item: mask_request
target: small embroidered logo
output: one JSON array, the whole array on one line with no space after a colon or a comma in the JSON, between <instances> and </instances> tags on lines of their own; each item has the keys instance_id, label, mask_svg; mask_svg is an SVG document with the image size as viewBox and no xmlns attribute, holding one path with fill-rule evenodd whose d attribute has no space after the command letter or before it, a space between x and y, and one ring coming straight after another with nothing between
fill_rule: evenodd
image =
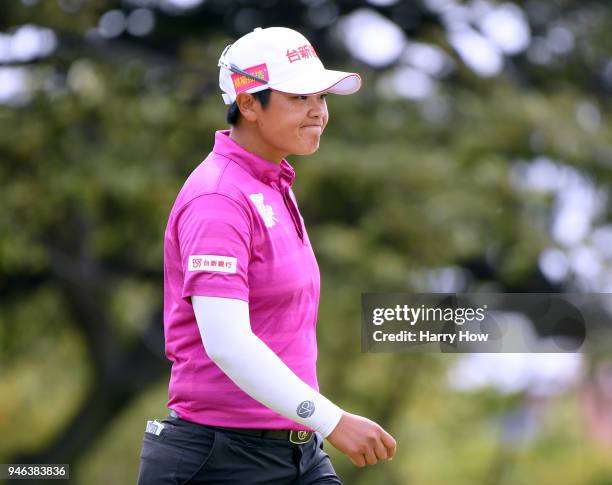
<instances>
[{"instance_id":1,"label":"small embroidered logo","mask_svg":"<svg viewBox=\"0 0 612 485\"><path fill-rule=\"evenodd\" d=\"M297 415L302 418L307 418L313 415L315 410L315 406L313 401L309 401L308 400L301 402L298 406L296 410Z\"/></svg>"},{"instance_id":2,"label":"small embroidered logo","mask_svg":"<svg viewBox=\"0 0 612 485\"><path fill-rule=\"evenodd\" d=\"M237 273L237 257L210 255L190 255L188 261L188 272L199 271L217 272L230 273Z\"/></svg>"},{"instance_id":3,"label":"small embroidered logo","mask_svg":"<svg viewBox=\"0 0 612 485\"><path fill-rule=\"evenodd\" d=\"M259 213L263 220L266 227L272 227L279 221L275 214L273 209L271 205L266 205L264 202L264 197L262 193L258 193L252 194L249 197L257 209Z\"/></svg>"},{"instance_id":4,"label":"small embroidered logo","mask_svg":"<svg viewBox=\"0 0 612 485\"><path fill-rule=\"evenodd\" d=\"M233 73L231 78L235 88L236 94L240 93L252 87L260 86L262 83L241 74ZM269 75L266 63L244 69L244 71L255 76L265 81L269 81Z\"/></svg>"}]
</instances>

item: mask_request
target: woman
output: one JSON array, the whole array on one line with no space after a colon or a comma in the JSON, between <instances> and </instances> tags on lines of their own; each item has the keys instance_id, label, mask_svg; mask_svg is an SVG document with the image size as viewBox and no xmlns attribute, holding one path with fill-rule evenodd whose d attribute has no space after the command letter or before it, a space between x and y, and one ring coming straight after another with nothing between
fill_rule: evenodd
<instances>
[{"instance_id":1,"label":"woman","mask_svg":"<svg viewBox=\"0 0 612 485\"><path fill-rule=\"evenodd\" d=\"M375 422L346 412L319 393L316 372L316 321L319 298L319 270L291 187L295 174L285 157L291 154L306 155L316 151L328 120L326 93L350 94L358 90L362 82L357 74L326 70L307 39L297 32L286 28L255 29L224 50L219 61L221 85L231 130L216 132L214 150L191 174L176 199L166 229L164 255L165 283L164 319L167 356L172 362L168 407L172 410L168 419L148 423L141 456L140 484L200 483L205 484L290 484L341 483L323 449L324 437L360 467L393 457L396 441Z\"/></svg>"}]
</instances>

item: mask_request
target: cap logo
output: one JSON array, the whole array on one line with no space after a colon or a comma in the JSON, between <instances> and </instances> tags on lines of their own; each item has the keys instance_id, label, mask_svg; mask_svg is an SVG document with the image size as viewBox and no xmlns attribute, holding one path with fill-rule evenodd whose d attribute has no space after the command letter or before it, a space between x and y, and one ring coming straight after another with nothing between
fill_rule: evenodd
<instances>
[{"instance_id":1,"label":"cap logo","mask_svg":"<svg viewBox=\"0 0 612 485\"><path fill-rule=\"evenodd\" d=\"M254 87L261 86L261 83L244 75L233 73L231 77L235 90L236 94L240 93ZM244 69L244 71L265 81L269 81L269 75L267 66L265 63Z\"/></svg>"},{"instance_id":2,"label":"cap logo","mask_svg":"<svg viewBox=\"0 0 612 485\"><path fill-rule=\"evenodd\" d=\"M302 46L301 46L296 49L287 49L286 57L287 57L290 63L304 59L319 57L311 44L307 44Z\"/></svg>"}]
</instances>

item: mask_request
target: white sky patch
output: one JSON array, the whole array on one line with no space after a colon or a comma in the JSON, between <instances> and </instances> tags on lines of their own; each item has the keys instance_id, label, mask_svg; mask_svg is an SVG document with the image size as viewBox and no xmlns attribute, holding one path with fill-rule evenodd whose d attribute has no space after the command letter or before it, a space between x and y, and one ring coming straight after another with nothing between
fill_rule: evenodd
<instances>
[{"instance_id":1,"label":"white sky patch","mask_svg":"<svg viewBox=\"0 0 612 485\"><path fill-rule=\"evenodd\" d=\"M578 383L582 374L583 368L581 355L576 353L543 354L496 354L485 353L481 354L471 354L460 357L454 365L449 369L448 380L451 387L461 391L476 391L486 387L491 387L504 394L525 391L529 391L541 395L555 395L565 391Z\"/></svg>"},{"instance_id":2,"label":"white sky patch","mask_svg":"<svg viewBox=\"0 0 612 485\"><path fill-rule=\"evenodd\" d=\"M589 227L587 215L580 212L580 208L574 208L565 206L560 210L558 210L552 227L552 234L555 240L559 243L569 247L578 243L587 235Z\"/></svg>"},{"instance_id":3,"label":"white sky patch","mask_svg":"<svg viewBox=\"0 0 612 485\"><path fill-rule=\"evenodd\" d=\"M430 75L434 76L441 77L449 73L453 68L453 62L449 55L438 47L426 43L410 42L402 55L402 60L410 64L416 68Z\"/></svg>"},{"instance_id":4,"label":"white sky patch","mask_svg":"<svg viewBox=\"0 0 612 485\"><path fill-rule=\"evenodd\" d=\"M517 188L543 192L552 192L557 190L564 183L563 180L564 173L553 161L545 157L536 157L531 163L527 162L520 162L515 165L512 170L512 179L513 183Z\"/></svg>"},{"instance_id":5,"label":"white sky patch","mask_svg":"<svg viewBox=\"0 0 612 485\"><path fill-rule=\"evenodd\" d=\"M568 274L570 268L568 258L564 252L556 248L550 248L543 251L540 256L538 261L540 269L548 280L554 282L559 282L565 280Z\"/></svg>"},{"instance_id":6,"label":"white sky patch","mask_svg":"<svg viewBox=\"0 0 612 485\"><path fill-rule=\"evenodd\" d=\"M155 24L155 18L152 10L145 8L139 8L130 13L127 20L127 29L130 34L136 36L144 36L152 32Z\"/></svg>"},{"instance_id":7,"label":"white sky patch","mask_svg":"<svg viewBox=\"0 0 612 485\"><path fill-rule=\"evenodd\" d=\"M0 67L0 104L12 106L20 106L27 103L30 98L30 93L28 86L30 78L28 70L22 67Z\"/></svg>"},{"instance_id":8,"label":"white sky patch","mask_svg":"<svg viewBox=\"0 0 612 485\"><path fill-rule=\"evenodd\" d=\"M457 0L425 0L425 6L431 11L440 15L442 21L448 30L453 30L467 27L469 21L471 16L470 9L464 5L460 4Z\"/></svg>"},{"instance_id":9,"label":"white sky patch","mask_svg":"<svg viewBox=\"0 0 612 485\"><path fill-rule=\"evenodd\" d=\"M581 245L572 249L569 254L569 259L571 267L574 273L587 280L595 278L600 272L602 268L602 261L598 252L591 247L585 245Z\"/></svg>"},{"instance_id":10,"label":"white sky patch","mask_svg":"<svg viewBox=\"0 0 612 485\"><path fill-rule=\"evenodd\" d=\"M392 87L399 96L409 99L421 99L427 97L434 91L435 85L431 77L420 70L409 67L398 67L394 72L392 76Z\"/></svg>"},{"instance_id":11,"label":"white sky patch","mask_svg":"<svg viewBox=\"0 0 612 485\"><path fill-rule=\"evenodd\" d=\"M371 9L359 9L342 19L338 24L339 31L347 49L352 56L374 67L383 67L391 64L399 58L406 44L406 39L401 29L392 22Z\"/></svg>"},{"instance_id":12,"label":"white sky patch","mask_svg":"<svg viewBox=\"0 0 612 485\"><path fill-rule=\"evenodd\" d=\"M604 191L598 191L590 180L575 170L571 170L566 184L558 190L553 215L553 221L551 232L554 239L559 243L568 247L574 246L580 242L588 235L593 221L600 213L605 204L606 197Z\"/></svg>"},{"instance_id":13,"label":"white sky patch","mask_svg":"<svg viewBox=\"0 0 612 485\"><path fill-rule=\"evenodd\" d=\"M153 8L158 7L171 14L179 14L199 6L207 0L123 0L123 3L127 5L144 8L149 7Z\"/></svg>"},{"instance_id":14,"label":"white sky patch","mask_svg":"<svg viewBox=\"0 0 612 485\"><path fill-rule=\"evenodd\" d=\"M527 52L527 56L530 61L535 64L542 65L549 64L553 59L553 54L550 50L547 42L545 38L539 37L534 37L533 41L529 47Z\"/></svg>"},{"instance_id":15,"label":"white sky patch","mask_svg":"<svg viewBox=\"0 0 612 485\"><path fill-rule=\"evenodd\" d=\"M596 281L596 285L591 285L589 291L605 293L612 293L612 274L607 267L606 270L602 271ZM612 316L612 304L609 299L605 299L604 303L608 313Z\"/></svg>"},{"instance_id":16,"label":"white sky patch","mask_svg":"<svg viewBox=\"0 0 612 485\"><path fill-rule=\"evenodd\" d=\"M189 9L194 8L198 6L203 3L203 0L162 0L161 3L164 4L181 9Z\"/></svg>"},{"instance_id":17,"label":"white sky patch","mask_svg":"<svg viewBox=\"0 0 612 485\"><path fill-rule=\"evenodd\" d=\"M57 47L57 38L54 32L49 29L30 24L26 24L16 29L14 33L10 34L0 34L0 62L8 63L13 62L27 62L37 58L45 57L52 53Z\"/></svg>"},{"instance_id":18,"label":"white sky patch","mask_svg":"<svg viewBox=\"0 0 612 485\"><path fill-rule=\"evenodd\" d=\"M0 62L11 62L12 58L10 46L10 42L11 36L7 34L0 33Z\"/></svg>"},{"instance_id":19,"label":"white sky patch","mask_svg":"<svg viewBox=\"0 0 612 485\"><path fill-rule=\"evenodd\" d=\"M601 120L601 114L599 108L593 103L585 101L578 104L576 111L576 120L582 129L591 133L595 132L599 128Z\"/></svg>"},{"instance_id":20,"label":"white sky patch","mask_svg":"<svg viewBox=\"0 0 612 485\"><path fill-rule=\"evenodd\" d=\"M519 162L513 166L511 180L516 189L553 194L554 198L549 224L551 237L562 248L549 248L542 251L538 263L542 272L550 281L557 282L567 281L570 275L576 277L571 281L584 291L612 291L612 277L608 277L610 261L612 257L612 225L594 227L594 222L598 220L607 205L608 197L606 190L599 188L592 179L573 167L552 160L545 157L537 157L531 163Z\"/></svg>"},{"instance_id":21,"label":"white sky patch","mask_svg":"<svg viewBox=\"0 0 612 485\"><path fill-rule=\"evenodd\" d=\"M104 37L109 38L117 37L123 33L127 25L127 20L125 14L120 10L110 10L102 15L99 21L98 28L99 33Z\"/></svg>"},{"instance_id":22,"label":"white sky patch","mask_svg":"<svg viewBox=\"0 0 612 485\"><path fill-rule=\"evenodd\" d=\"M485 37L469 27L449 33L448 37L451 44L466 64L478 74L484 77L489 77L494 76L500 73L503 67L503 57L498 47Z\"/></svg>"},{"instance_id":23,"label":"white sky patch","mask_svg":"<svg viewBox=\"0 0 612 485\"><path fill-rule=\"evenodd\" d=\"M169 14L174 15L179 15L187 12L198 7L203 4L205 0L156 0L156 2L163 11Z\"/></svg>"},{"instance_id":24,"label":"white sky patch","mask_svg":"<svg viewBox=\"0 0 612 485\"><path fill-rule=\"evenodd\" d=\"M549 50L554 53L560 55L566 54L572 51L575 44L574 35L571 30L561 25L555 25L549 29L546 39L546 43Z\"/></svg>"},{"instance_id":25,"label":"white sky patch","mask_svg":"<svg viewBox=\"0 0 612 485\"><path fill-rule=\"evenodd\" d=\"M445 293L458 293L466 290L470 277L468 271L462 268L454 266L449 266L428 271L425 276L426 286L422 291Z\"/></svg>"},{"instance_id":26,"label":"white sky patch","mask_svg":"<svg viewBox=\"0 0 612 485\"><path fill-rule=\"evenodd\" d=\"M608 258L612 258L612 225L603 225L605 226L600 226L594 229L591 235L591 240L593 245L604 257Z\"/></svg>"},{"instance_id":27,"label":"white sky patch","mask_svg":"<svg viewBox=\"0 0 612 485\"><path fill-rule=\"evenodd\" d=\"M468 4L462 4L454 0L425 0L425 7L439 15L446 29L449 42L457 52L467 66L482 77L491 77L497 75L502 71L504 63L504 54L511 55L521 52L530 46L531 35L529 25L525 13L517 6L511 3L496 5L486 0L474 0ZM473 24L478 25L483 34L473 28Z\"/></svg>"},{"instance_id":28,"label":"white sky patch","mask_svg":"<svg viewBox=\"0 0 612 485\"><path fill-rule=\"evenodd\" d=\"M484 34L492 41L506 54L512 55L520 53L528 47L530 42L531 36L528 22L524 13L518 6L509 3L505 3L487 13L480 20L479 25Z\"/></svg>"},{"instance_id":29,"label":"white sky patch","mask_svg":"<svg viewBox=\"0 0 612 485\"><path fill-rule=\"evenodd\" d=\"M436 13L440 16L442 22L445 26L447 31L460 30L468 27L472 14L470 8L457 2L457 0L426 0L425 3L426 8Z\"/></svg>"},{"instance_id":30,"label":"white sky patch","mask_svg":"<svg viewBox=\"0 0 612 485\"><path fill-rule=\"evenodd\" d=\"M535 157L531 162L522 161L515 164L512 170L512 182L516 188L547 193L554 192L564 192L571 188L584 187L594 188L591 181L578 171L572 167L560 163L543 156Z\"/></svg>"},{"instance_id":31,"label":"white sky patch","mask_svg":"<svg viewBox=\"0 0 612 485\"><path fill-rule=\"evenodd\" d=\"M478 21L482 19L493 11L495 7L490 1L486 0L472 0L469 5L470 14L472 19Z\"/></svg>"},{"instance_id":32,"label":"white sky patch","mask_svg":"<svg viewBox=\"0 0 612 485\"><path fill-rule=\"evenodd\" d=\"M436 12L442 12L447 10L452 7L457 5L457 0L425 0L425 6L430 10Z\"/></svg>"},{"instance_id":33,"label":"white sky patch","mask_svg":"<svg viewBox=\"0 0 612 485\"><path fill-rule=\"evenodd\" d=\"M443 22L446 27L447 31L460 31L469 27L469 23L471 19L470 10L465 6L456 4L458 5L451 5L448 9L441 13L441 17Z\"/></svg>"},{"instance_id":34,"label":"white sky patch","mask_svg":"<svg viewBox=\"0 0 612 485\"><path fill-rule=\"evenodd\" d=\"M368 3L378 6L390 6L395 4L398 3L398 0L368 0Z\"/></svg>"}]
</instances>

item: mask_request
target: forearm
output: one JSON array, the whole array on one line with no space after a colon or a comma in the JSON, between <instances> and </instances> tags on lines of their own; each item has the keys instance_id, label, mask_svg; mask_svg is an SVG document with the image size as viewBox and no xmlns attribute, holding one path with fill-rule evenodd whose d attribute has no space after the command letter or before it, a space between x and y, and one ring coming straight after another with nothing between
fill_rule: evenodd
<instances>
[{"instance_id":1,"label":"forearm","mask_svg":"<svg viewBox=\"0 0 612 485\"><path fill-rule=\"evenodd\" d=\"M271 409L288 418L322 433L326 438L333 430L342 416L342 410L301 380L268 346L251 331L247 303L241 300L196 296L191 299L203 342L208 355L244 392ZM302 404L310 401L314 405L312 414L300 412L300 417L298 410Z\"/></svg>"}]
</instances>

